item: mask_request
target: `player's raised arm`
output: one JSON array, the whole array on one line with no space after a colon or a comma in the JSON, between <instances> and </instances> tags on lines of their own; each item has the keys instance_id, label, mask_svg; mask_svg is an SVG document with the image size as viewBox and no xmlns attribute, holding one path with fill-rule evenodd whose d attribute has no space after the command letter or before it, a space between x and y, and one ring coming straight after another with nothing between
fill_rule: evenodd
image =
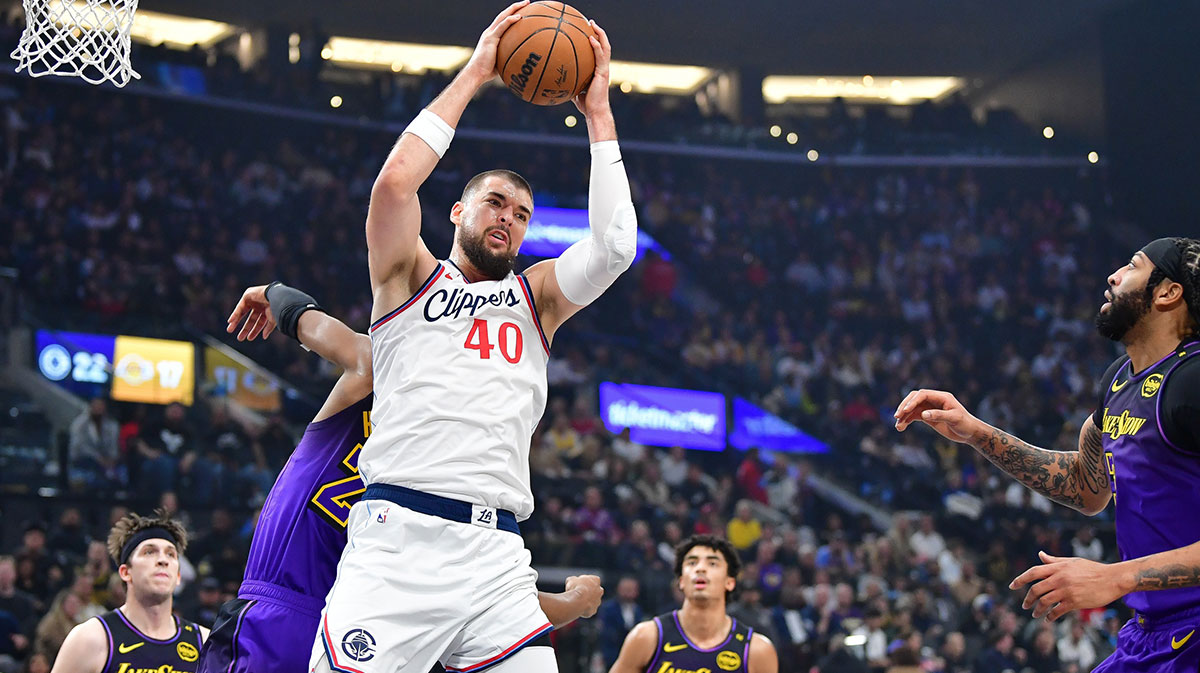
<instances>
[{"instance_id":1,"label":"player's raised arm","mask_svg":"<svg viewBox=\"0 0 1200 673\"><path fill-rule=\"evenodd\" d=\"M972 446L998 467L1028 487L1059 503L1089 515L1094 515L1106 508L1111 496L1100 431L1090 417L1083 423L1076 451L1053 451L1035 447L1010 434L989 425L970 414L951 393L932 390L912 391L901 403L895 414L897 430L903 431L914 422L923 422L948 439Z\"/></svg>"},{"instance_id":2,"label":"player's raised arm","mask_svg":"<svg viewBox=\"0 0 1200 673\"><path fill-rule=\"evenodd\" d=\"M374 183L367 217L366 232L371 283L377 299L393 300L393 297L380 297L378 289L394 279L400 279L396 295L405 295L410 291L409 278L421 273L428 275L435 261L420 239L420 208L416 193L448 148L463 110L480 87L495 77L496 50L500 35L521 17L517 13L529 0L524 0L511 5L499 14L483 33L470 60L441 94L410 123L389 154Z\"/></svg>"},{"instance_id":3,"label":"player's raised arm","mask_svg":"<svg viewBox=\"0 0 1200 673\"><path fill-rule=\"evenodd\" d=\"M527 274L536 296L542 324L548 335L580 309L594 301L632 264L636 253L637 223L628 180L617 138L615 123L609 100L611 48L606 32L593 21L591 25L597 36L590 39L595 55L596 69L587 91L573 101L585 116L591 145L591 169L589 187L589 221L591 235L571 246L557 259L540 263L530 268Z\"/></svg>"}]
</instances>

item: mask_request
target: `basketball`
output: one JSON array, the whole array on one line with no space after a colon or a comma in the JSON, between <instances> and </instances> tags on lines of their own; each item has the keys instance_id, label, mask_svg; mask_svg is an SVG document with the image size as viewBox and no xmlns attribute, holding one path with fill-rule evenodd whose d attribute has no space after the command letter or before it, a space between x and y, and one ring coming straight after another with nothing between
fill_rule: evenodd
<instances>
[{"instance_id":1,"label":"basketball","mask_svg":"<svg viewBox=\"0 0 1200 673\"><path fill-rule=\"evenodd\" d=\"M574 8L561 2L547 0L532 3L520 11L522 18L504 32L498 45L497 68L506 86L521 99L538 105L549 106L568 102L586 88L594 73L595 57L589 38L594 33L586 18Z\"/></svg>"}]
</instances>

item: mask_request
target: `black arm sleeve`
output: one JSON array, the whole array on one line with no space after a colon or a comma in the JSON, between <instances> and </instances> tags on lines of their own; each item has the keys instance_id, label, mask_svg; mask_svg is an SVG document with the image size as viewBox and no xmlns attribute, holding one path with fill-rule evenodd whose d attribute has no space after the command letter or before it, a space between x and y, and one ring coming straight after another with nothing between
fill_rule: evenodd
<instances>
[{"instance_id":1,"label":"black arm sleeve","mask_svg":"<svg viewBox=\"0 0 1200 673\"><path fill-rule=\"evenodd\" d=\"M1120 357L1111 364L1100 379L1098 391L1097 405L1092 416L1094 424L1098 429L1103 427L1103 415L1105 399L1112 384L1119 371L1129 360L1128 355Z\"/></svg>"},{"instance_id":2,"label":"black arm sleeve","mask_svg":"<svg viewBox=\"0 0 1200 673\"><path fill-rule=\"evenodd\" d=\"M1200 454L1200 357L1193 357L1180 365L1167 379L1162 392L1161 409L1161 420L1166 438L1180 449Z\"/></svg>"}]
</instances>

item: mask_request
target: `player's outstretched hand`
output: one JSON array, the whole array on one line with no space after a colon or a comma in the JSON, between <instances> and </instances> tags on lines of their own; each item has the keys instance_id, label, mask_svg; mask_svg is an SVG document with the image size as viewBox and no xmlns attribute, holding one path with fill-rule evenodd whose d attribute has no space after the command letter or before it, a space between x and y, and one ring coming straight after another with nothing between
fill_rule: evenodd
<instances>
[{"instance_id":1,"label":"player's outstretched hand","mask_svg":"<svg viewBox=\"0 0 1200 673\"><path fill-rule=\"evenodd\" d=\"M574 591L578 596L578 604L582 618L588 618L594 616L600 606L604 592L600 577L593 575L569 576L565 583L565 591L570 592Z\"/></svg>"},{"instance_id":2,"label":"player's outstretched hand","mask_svg":"<svg viewBox=\"0 0 1200 673\"><path fill-rule=\"evenodd\" d=\"M266 285L252 286L246 290L228 319L227 328L227 333L233 333L240 322L245 321L237 335L237 341L243 341L252 340L260 336L265 340L274 330L276 326L276 321L265 295Z\"/></svg>"},{"instance_id":3,"label":"player's outstretched hand","mask_svg":"<svg viewBox=\"0 0 1200 673\"><path fill-rule=\"evenodd\" d=\"M471 77L480 86L497 76L497 49L500 37L504 32L521 18L518 12L529 4L529 0L521 0L510 5L498 14L494 20L482 34L469 61L464 67L462 73Z\"/></svg>"},{"instance_id":4,"label":"player's outstretched hand","mask_svg":"<svg viewBox=\"0 0 1200 673\"><path fill-rule=\"evenodd\" d=\"M586 90L577 95L572 101L586 117L609 110L609 90L611 82L610 69L612 49L607 34L593 19L589 23L596 35L588 37L594 52L595 64L595 70L593 77Z\"/></svg>"},{"instance_id":5,"label":"player's outstretched hand","mask_svg":"<svg viewBox=\"0 0 1200 673\"><path fill-rule=\"evenodd\" d=\"M922 389L910 392L898 407L894 415L896 429L903 432L914 422L921 421L948 439L958 442L966 442L979 431L984 424L966 410L964 406L949 392Z\"/></svg>"},{"instance_id":6,"label":"player's outstretched hand","mask_svg":"<svg viewBox=\"0 0 1200 673\"><path fill-rule=\"evenodd\" d=\"M1019 589L1024 586L1031 585L1022 604L1023 609L1032 609L1033 618L1044 617L1051 622L1075 610L1103 607L1115 601L1124 595L1115 576L1113 566L1075 557L1054 557L1042 551L1038 555L1044 565L1034 566L1017 577L1009 585L1009 589Z\"/></svg>"}]
</instances>

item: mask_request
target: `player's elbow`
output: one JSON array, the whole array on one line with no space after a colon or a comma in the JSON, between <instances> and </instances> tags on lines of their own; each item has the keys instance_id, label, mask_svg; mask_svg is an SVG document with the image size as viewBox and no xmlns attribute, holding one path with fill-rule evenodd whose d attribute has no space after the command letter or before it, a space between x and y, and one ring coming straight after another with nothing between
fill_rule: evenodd
<instances>
[{"instance_id":1,"label":"player's elbow","mask_svg":"<svg viewBox=\"0 0 1200 673\"><path fill-rule=\"evenodd\" d=\"M637 221L636 212L631 202L620 205L614 213L609 227L605 234L605 246L608 252L607 259L607 271L612 274L617 275L625 272L631 267L636 256L637 248Z\"/></svg>"},{"instance_id":2,"label":"player's elbow","mask_svg":"<svg viewBox=\"0 0 1200 673\"><path fill-rule=\"evenodd\" d=\"M373 202L386 200L394 204L401 204L408 200L416 199L417 190L419 183L412 178L411 171L406 170L405 162L401 159L397 159L384 166L378 175L372 187L371 197Z\"/></svg>"}]
</instances>

